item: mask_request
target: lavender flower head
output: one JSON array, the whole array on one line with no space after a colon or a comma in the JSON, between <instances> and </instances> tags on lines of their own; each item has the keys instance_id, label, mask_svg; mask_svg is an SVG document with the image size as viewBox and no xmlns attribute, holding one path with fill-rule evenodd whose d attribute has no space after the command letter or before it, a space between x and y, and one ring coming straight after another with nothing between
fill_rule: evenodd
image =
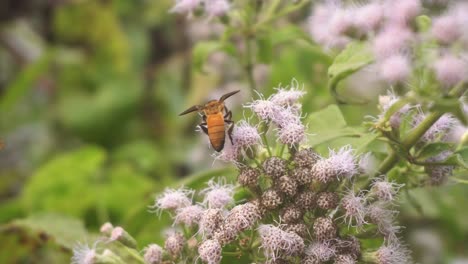
<instances>
[{"instance_id":1,"label":"lavender flower head","mask_svg":"<svg viewBox=\"0 0 468 264\"><path fill-rule=\"evenodd\" d=\"M205 194L204 197L203 204L209 208L223 208L228 205L234 202L233 196L234 192L234 186L230 184L223 183L223 179L216 183L213 179L208 182L208 187L200 192Z\"/></svg>"},{"instance_id":2,"label":"lavender flower head","mask_svg":"<svg viewBox=\"0 0 468 264\"><path fill-rule=\"evenodd\" d=\"M387 241L398 241L397 235L400 231L401 227L394 224L395 218L399 212L385 208L388 203L382 202L376 202L368 206L368 215L372 223L377 224L378 230L380 233L384 235Z\"/></svg>"},{"instance_id":3,"label":"lavender flower head","mask_svg":"<svg viewBox=\"0 0 468 264\"><path fill-rule=\"evenodd\" d=\"M216 152L212 154L215 160L220 160L226 162L231 162L235 164L237 164L240 153L240 148L239 148L235 145L231 144L231 142L227 141L229 142L226 142L222 151L220 152Z\"/></svg>"},{"instance_id":4,"label":"lavender flower head","mask_svg":"<svg viewBox=\"0 0 468 264\"><path fill-rule=\"evenodd\" d=\"M250 148L256 145L262 144L261 143L261 137L258 131L256 126L253 126L248 123L244 120L241 120L234 128L232 135L234 144L237 148Z\"/></svg>"},{"instance_id":5,"label":"lavender flower head","mask_svg":"<svg viewBox=\"0 0 468 264\"><path fill-rule=\"evenodd\" d=\"M202 215L204 210L201 206L197 205L191 205L186 207L180 208L176 210L176 214L174 220L174 224L183 224L189 227L198 224Z\"/></svg>"},{"instance_id":6,"label":"lavender flower head","mask_svg":"<svg viewBox=\"0 0 468 264\"><path fill-rule=\"evenodd\" d=\"M404 184L398 184L394 182L391 182L385 179L385 177L380 177L382 178L378 178L372 183L371 192L374 195L380 200L389 202L394 200L396 195L400 188L404 186Z\"/></svg>"},{"instance_id":7,"label":"lavender flower head","mask_svg":"<svg viewBox=\"0 0 468 264\"><path fill-rule=\"evenodd\" d=\"M451 14L447 14L436 18L433 20L433 24L431 29L431 33L434 38L438 41L443 44L450 44L454 42L461 37L462 33L459 26L461 26L457 17Z\"/></svg>"},{"instance_id":8,"label":"lavender flower head","mask_svg":"<svg viewBox=\"0 0 468 264\"><path fill-rule=\"evenodd\" d=\"M405 50L413 39L413 33L407 28L403 26L399 25L389 25L377 34L373 42L373 49L374 53L378 59L382 59L405 51Z\"/></svg>"},{"instance_id":9,"label":"lavender flower head","mask_svg":"<svg viewBox=\"0 0 468 264\"><path fill-rule=\"evenodd\" d=\"M382 60L379 65L380 67L380 74L382 79L383 79L391 84L401 83L407 80L411 73L411 67L409 59L405 56L396 54Z\"/></svg>"},{"instance_id":10,"label":"lavender flower head","mask_svg":"<svg viewBox=\"0 0 468 264\"><path fill-rule=\"evenodd\" d=\"M410 251L404 246L396 242L392 243L390 243L386 245L382 245L378 250L376 253L376 259L378 264L404 264L411 263Z\"/></svg>"},{"instance_id":11,"label":"lavender flower head","mask_svg":"<svg viewBox=\"0 0 468 264\"><path fill-rule=\"evenodd\" d=\"M277 105L284 107L293 106L297 104L298 104L299 99L300 99L305 95L305 91L303 89L299 88L299 84L297 80L293 79L291 83L291 87L289 89L288 87L284 88L281 87L275 88L278 91L270 97L269 100L270 101Z\"/></svg>"},{"instance_id":12,"label":"lavender flower head","mask_svg":"<svg viewBox=\"0 0 468 264\"><path fill-rule=\"evenodd\" d=\"M286 145L295 146L293 145L299 144L305 141L307 135L306 130L306 126L304 125L300 122L295 122L293 121L288 124L284 123L283 127L278 128L277 135L278 133L278 140L282 143Z\"/></svg>"},{"instance_id":13,"label":"lavender flower head","mask_svg":"<svg viewBox=\"0 0 468 264\"><path fill-rule=\"evenodd\" d=\"M164 210L170 209L174 210L191 205L192 201L191 197L193 196L194 191L189 189L181 188L176 190L172 189L166 188L163 194L156 198L155 203L151 208L162 209L166 209Z\"/></svg>"},{"instance_id":14,"label":"lavender flower head","mask_svg":"<svg viewBox=\"0 0 468 264\"><path fill-rule=\"evenodd\" d=\"M159 245L155 244L149 244L144 250L144 259L146 263L151 264L158 264L162 262L163 254L163 250Z\"/></svg>"},{"instance_id":15,"label":"lavender flower head","mask_svg":"<svg viewBox=\"0 0 468 264\"><path fill-rule=\"evenodd\" d=\"M329 163L333 164L335 172L338 177L342 177L349 178L357 174L358 168L354 154L354 150L349 145L341 148L337 151L330 149L329 158L327 159Z\"/></svg>"},{"instance_id":16,"label":"lavender flower head","mask_svg":"<svg viewBox=\"0 0 468 264\"><path fill-rule=\"evenodd\" d=\"M254 101L249 104L245 105L246 108L250 108L258 117L265 121L267 121L273 119L278 112L281 111L281 107L269 100L264 99L260 99Z\"/></svg>"},{"instance_id":17,"label":"lavender flower head","mask_svg":"<svg viewBox=\"0 0 468 264\"><path fill-rule=\"evenodd\" d=\"M265 255L270 259L275 260L282 254L289 256L294 255L300 254L304 249L305 245L303 239L295 233L283 231L281 228L269 224L267 225L260 225L258 228L258 232L260 236L261 240L261 246L264 250Z\"/></svg>"},{"instance_id":18,"label":"lavender flower head","mask_svg":"<svg viewBox=\"0 0 468 264\"><path fill-rule=\"evenodd\" d=\"M318 260L321 262L326 262L332 259L336 254L336 250L329 241L324 241L326 242L315 242L310 245L306 248L305 253L308 256L314 257L312 258Z\"/></svg>"},{"instance_id":19,"label":"lavender flower head","mask_svg":"<svg viewBox=\"0 0 468 264\"><path fill-rule=\"evenodd\" d=\"M349 190L347 194L343 198L341 202L341 206L344 211L344 219L346 223L347 221L348 226L352 226L359 227L366 223L365 218L367 213L366 202L365 196L360 193L356 195L353 190Z\"/></svg>"},{"instance_id":20,"label":"lavender flower head","mask_svg":"<svg viewBox=\"0 0 468 264\"><path fill-rule=\"evenodd\" d=\"M371 3L358 7L355 11L356 13L354 19L354 26L358 29L360 29L366 33L370 31L376 30L382 22L384 18L384 8L382 4L378 3Z\"/></svg>"},{"instance_id":21,"label":"lavender flower head","mask_svg":"<svg viewBox=\"0 0 468 264\"><path fill-rule=\"evenodd\" d=\"M466 80L468 73L468 63L464 62L463 60L456 57L452 55L445 55L440 58L434 62L434 70L437 78L440 83L444 85L444 87L450 88L455 85L462 81Z\"/></svg>"}]
</instances>

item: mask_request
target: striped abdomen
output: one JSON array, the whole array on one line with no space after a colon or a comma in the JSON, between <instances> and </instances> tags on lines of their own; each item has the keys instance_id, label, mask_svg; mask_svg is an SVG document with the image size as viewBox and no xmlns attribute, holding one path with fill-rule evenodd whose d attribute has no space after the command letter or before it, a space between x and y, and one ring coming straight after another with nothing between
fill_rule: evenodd
<instances>
[{"instance_id":1,"label":"striped abdomen","mask_svg":"<svg viewBox=\"0 0 468 264\"><path fill-rule=\"evenodd\" d=\"M225 141L225 128L224 117L222 113L221 112L216 114L208 115L206 120L208 129L208 136L210 140L210 142L214 149L219 152L223 149Z\"/></svg>"}]
</instances>

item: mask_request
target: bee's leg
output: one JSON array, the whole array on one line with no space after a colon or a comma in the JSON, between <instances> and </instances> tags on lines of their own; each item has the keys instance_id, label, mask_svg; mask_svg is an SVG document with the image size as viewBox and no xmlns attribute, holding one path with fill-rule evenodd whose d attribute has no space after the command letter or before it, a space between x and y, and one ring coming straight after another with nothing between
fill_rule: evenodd
<instances>
[{"instance_id":1,"label":"bee's leg","mask_svg":"<svg viewBox=\"0 0 468 264\"><path fill-rule=\"evenodd\" d=\"M224 107L226 115L225 113L224 118L226 120L231 120L232 116L232 112L226 107Z\"/></svg>"},{"instance_id":2,"label":"bee's leg","mask_svg":"<svg viewBox=\"0 0 468 264\"><path fill-rule=\"evenodd\" d=\"M233 130L234 126L234 122L231 120L226 119L224 120L228 125L229 123L229 129L228 127L227 133L230 139L231 143L232 144L233 144L232 135Z\"/></svg>"},{"instance_id":3,"label":"bee's leg","mask_svg":"<svg viewBox=\"0 0 468 264\"><path fill-rule=\"evenodd\" d=\"M208 135L208 131L207 124L206 122L199 124L199 126L206 135Z\"/></svg>"}]
</instances>

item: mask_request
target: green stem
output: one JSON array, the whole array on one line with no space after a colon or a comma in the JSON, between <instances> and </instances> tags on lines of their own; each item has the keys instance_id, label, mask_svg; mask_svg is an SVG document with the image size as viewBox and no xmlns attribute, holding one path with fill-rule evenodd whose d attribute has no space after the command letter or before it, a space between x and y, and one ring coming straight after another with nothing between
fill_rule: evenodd
<instances>
[{"instance_id":1,"label":"green stem","mask_svg":"<svg viewBox=\"0 0 468 264\"><path fill-rule=\"evenodd\" d=\"M259 22L256 26L257 27L264 24L269 23L277 19L285 16L300 9L310 2L310 0L303 0L299 2L295 4L294 4L288 8L286 8L282 9L282 11L275 14L268 14L263 20Z\"/></svg>"},{"instance_id":2,"label":"green stem","mask_svg":"<svg viewBox=\"0 0 468 264\"><path fill-rule=\"evenodd\" d=\"M225 256L233 256L237 257L242 255L242 252L240 251L236 251L238 252L223 252L222 254Z\"/></svg>"},{"instance_id":3,"label":"green stem","mask_svg":"<svg viewBox=\"0 0 468 264\"><path fill-rule=\"evenodd\" d=\"M402 142L402 146L406 151L412 148L427 131L444 113L438 111L430 114L416 127L412 130ZM394 151L391 151L390 155L386 158L380 166L378 170L382 175L386 173L399 161L398 153ZM453 90L449 93L449 97L455 97L457 98L463 95L466 91L468 86L461 84L453 88Z\"/></svg>"},{"instance_id":4,"label":"green stem","mask_svg":"<svg viewBox=\"0 0 468 264\"><path fill-rule=\"evenodd\" d=\"M284 144L283 143L279 149L278 148L277 155L278 157L282 158L284 151L286 145Z\"/></svg>"},{"instance_id":5,"label":"green stem","mask_svg":"<svg viewBox=\"0 0 468 264\"><path fill-rule=\"evenodd\" d=\"M272 152L270 147L268 141L266 134L267 134L269 128L269 124L265 123L263 123L262 127L263 133L261 135L263 142L265 145L267 149L270 158L272 156Z\"/></svg>"},{"instance_id":6,"label":"green stem","mask_svg":"<svg viewBox=\"0 0 468 264\"><path fill-rule=\"evenodd\" d=\"M253 55L253 50L251 37L248 34L245 38L246 52L245 64L244 68L246 73L250 89L253 97L255 97L257 89L254 77L253 68L254 68Z\"/></svg>"}]
</instances>

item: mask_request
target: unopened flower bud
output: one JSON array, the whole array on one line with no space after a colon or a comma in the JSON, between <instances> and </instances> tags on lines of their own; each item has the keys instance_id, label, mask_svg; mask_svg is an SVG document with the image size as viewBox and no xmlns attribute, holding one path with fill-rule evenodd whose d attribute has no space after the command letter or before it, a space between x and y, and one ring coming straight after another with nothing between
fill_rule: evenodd
<instances>
[{"instance_id":1,"label":"unopened flower bud","mask_svg":"<svg viewBox=\"0 0 468 264\"><path fill-rule=\"evenodd\" d=\"M100 232L105 235L108 236L110 236L112 232L113 228L114 229L113 225L109 222L107 222L100 227Z\"/></svg>"},{"instance_id":2,"label":"unopened flower bud","mask_svg":"<svg viewBox=\"0 0 468 264\"><path fill-rule=\"evenodd\" d=\"M217 231L218 231L223 221L223 214L221 209L207 209L202 213L201 218L199 222L199 230L201 234L205 237L207 236L211 236Z\"/></svg>"},{"instance_id":3,"label":"unopened flower bud","mask_svg":"<svg viewBox=\"0 0 468 264\"><path fill-rule=\"evenodd\" d=\"M332 192L322 192L317 195L317 202L316 200L317 207L322 209L327 210L333 209L337 207L339 202L339 198L337 194Z\"/></svg>"},{"instance_id":4,"label":"unopened flower bud","mask_svg":"<svg viewBox=\"0 0 468 264\"><path fill-rule=\"evenodd\" d=\"M278 180L276 184L277 184L277 188L280 192L284 194L288 197L293 197L297 192L297 187L298 189L297 183L294 179L288 176L281 176Z\"/></svg>"},{"instance_id":5,"label":"unopened flower bud","mask_svg":"<svg viewBox=\"0 0 468 264\"><path fill-rule=\"evenodd\" d=\"M335 238L337 233L337 228L335 224L331 218L325 217L320 217L316 219L315 220L313 226L313 233L315 237L318 241L324 241Z\"/></svg>"},{"instance_id":6,"label":"unopened flower bud","mask_svg":"<svg viewBox=\"0 0 468 264\"><path fill-rule=\"evenodd\" d=\"M268 209L274 209L276 208L283 203L283 199L280 193L277 191L273 189L269 189L263 193L261 198L262 202L262 205Z\"/></svg>"},{"instance_id":7,"label":"unopened flower bud","mask_svg":"<svg viewBox=\"0 0 468 264\"><path fill-rule=\"evenodd\" d=\"M145 251L144 255L144 259L147 264L158 264L162 262L163 254L163 250L159 245L155 244L150 244L143 250Z\"/></svg>"},{"instance_id":8,"label":"unopened flower bud","mask_svg":"<svg viewBox=\"0 0 468 264\"><path fill-rule=\"evenodd\" d=\"M311 210L315 208L316 204L316 195L314 192L310 191L303 191L296 196L294 202L296 206L305 210Z\"/></svg>"},{"instance_id":9,"label":"unopened flower bud","mask_svg":"<svg viewBox=\"0 0 468 264\"><path fill-rule=\"evenodd\" d=\"M184 248L185 240L182 234L177 232L172 232L166 239L164 248L169 254L170 255L174 258L178 257Z\"/></svg>"},{"instance_id":10,"label":"unopened flower bud","mask_svg":"<svg viewBox=\"0 0 468 264\"><path fill-rule=\"evenodd\" d=\"M313 149L309 148L305 149L300 150L294 154L293 162L298 166L301 167L306 167L311 168L320 158L320 157Z\"/></svg>"},{"instance_id":11,"label":"unopened flower bud","mask_svg":"<svg viewBox=\"0 0 468 264\"><path fill-rule=\"evenodd\" d=\"M313 171L311 168L307 167L297 167L295 168L294 168L292 172L291 171L293 177L297 182L300 185L305 185L311 183L313 180Z\"/></svg>"},{"instance_id":12,"label":"unopened flower bud","mask_svg":"<svg viewBox=\"0 0 468 264\"><path fill-rule=\"evenodd\" d=\"M303 215L303 211L298 207L294 205L289 205L281 211L281 220L285 223L289 224L297 222L301 219Z\"/></svg>"},{"instance_id":13,"label":"unopened flower bud","mask_svg":"<svg viewBox=\"0 0 468 264\"><path fill-rule=\"evenodd\" d=\"M118 241L122 243L124 245L131 248L137 248L137 243L135 239L121 227L117 226L119 227L116 227L112 230L110 238L111 241Z\"/></svg>"},{"instance_id":14,"label":"unopened flower bud","mask_svg":"<svg viewBox=\"0 0 468 264\"><path fill-rule=\"evenodd\" d=\"M222 256L222 249L221 245L218 241L214 240L206 240L206 241L202 243L198 249L198 254L199 252L200 257L205 263L212 264L216 264L220 263Z\"/></svg>"},{"instance_id":15,"label":"unopened flower bud","mask_svg":"<svg viewBox=\"0 0 468 264\"><path fill-rule=\"evenodd\" d=\"M288 232L292 232L297 234L298 235L303 238L307 238L309 236L309 232L307 226L303 223L296 223L294 224L287 224L283 229Z\"/></svg>"},{"instance_id":16,"label":"unopened flower bud","mask_svg":"<svg viewBox=\"0 0 468 264\"><path fill-rule=\"evenodd\" d=\"M260 170L256 168L246 167L247 168L242 168L240 172L238 177L238 181L242 186L253 187L257 186L258 184L258 180L261 174Z\"/></svg>"},{"instance_id":17,"label":"unopened flower bud","mask_svg":"<svg viewBox=\"0 0 468 264\"><path fill-rule=\"evenodd\" d=\"M197 205L192 205L186 207L180 208L176 210L175 223L176 224L183 224L189 227L198 224L199 221L203 213L203 209L201 206Z\"/></svg>"},{"instance_id":18,"label":"unopened flower bud","mask_svg":"<svg viewBox=\"0 0 468 264\"><path fill-rule=\"evenodd\" d=\"M287 161L278 157L270 157L265 160L262 165L264 171L266 175L272 177L270 178L276 179L282 176L287 174Z\"/></svg>"}]
</instances>

